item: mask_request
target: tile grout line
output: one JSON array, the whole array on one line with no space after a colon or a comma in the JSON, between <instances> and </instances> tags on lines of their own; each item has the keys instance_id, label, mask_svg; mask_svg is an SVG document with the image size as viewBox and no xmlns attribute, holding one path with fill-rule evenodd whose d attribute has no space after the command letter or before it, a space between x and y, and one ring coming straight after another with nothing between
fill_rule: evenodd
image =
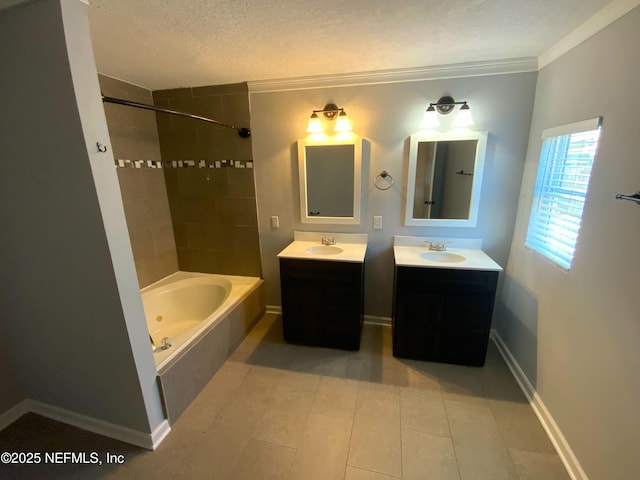
<instances>
[{"instance_id":1,"label":"tile grout line","mask_svg":"<svg viewBox=\"0 0 640 480\"><path fill-rule=\"evenodd\" d=\"M398 387L398 394L399 414L399 418L400 426L399 424L400 434L400 446L401 478L404 478L405 474L404 454L404 450L403 446L404 442L404 431L402 417L402 390Z\"/></svg>"},{"instance_id":2,"label":"tile grout line","mask_svg":"<svg viewBox=\"0 0 640 480\"><path fill-rule=\"evenodd\" d=\"M449 412L447 407L447 403L444 398L444 392L442 392L443 402L447 419L447 422L451 436L451 442L453 449L454 456L459 480L463 480L459 462L458 457L458 453L456 448L456 444L454 440L453 433L450 422L449 417Z\"/></svg>"},{"instance_id":3,"label":"tile grout line","mask_svg":"<svg viewBox=\"0 0 640 480\"><path fill-rule=\"evenodd\" d=\"M358 401L362 380L358 380L358 386L356 394L356 401L355 403L351 429L349 441L349 445L347 449L347 456L345 464L345 477L346 475L346 470L349 465L349 458L351 450L351 446L353 438L353 433L355 425L357 411ZM358 467L353 466L356 468Z\"/></svg>"},{"instance_id":4,"label":"tile grout line","mask_svg":"<svg viewBox=\"0 0 640 480\"><path fill-rule=\"evenodd\" d=\"M496 425L499 434L501 439L502 439L502 443L507 450L508 456L515 473L518 479L521 478L512 456L511 451L508 445L504 434L499 422L495 415L494 411L489 400L486 395L484 384L481 381L480 383L483 395L485 399L491 415Z\"/></svg>"}]
</instances>

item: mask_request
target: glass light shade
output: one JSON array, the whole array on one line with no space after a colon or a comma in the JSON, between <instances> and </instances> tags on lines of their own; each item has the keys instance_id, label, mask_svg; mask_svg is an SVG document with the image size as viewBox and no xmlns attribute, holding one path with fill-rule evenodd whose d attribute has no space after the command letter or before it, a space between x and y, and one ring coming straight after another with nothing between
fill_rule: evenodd
<instances>
[{"instance_id":1,"label":"glass light shade","mask_svg":"<svg viewBox=\"0 0 640 480\"><path fill-rule=\"evenodd\" d=\"M334 131L338 132L342 132L351 131L352 129L349 119L345 111L343 109L340 113L336 121L336 125L335 126Z\"/></svg>"},{"instance_id":2,"label":"glass light shade","mask_svg":"<svg viewBox=\"0 0 640 480\"><path fill-rule=\"evenodd\" d=\"M420 127L429 129L432 128L436 128L440 126L439 120L438 120L436 111L434 107L430 105L426 111L421 122Z\"/></svg>"},{"instance_id":3,"label":"glass light shade","mask_svg":"<svg viewBox=\"0 0 640 480\"><path fill-rule=\"evenodd\" d=\"M322 125L318 116L316 113L313 113L309 119L308 126L306 130L307 133L322 133L323 131Z\"/></svg>"},{"instance_id":4,"label":"glass light shade","mask_svg":"<svg viewBox=\"0 0 640 480\"><path fill-rule=\"evenodd\" d=\"M458 113L454 122L454 127L466 127L470 126L474 124L474 122L471 115L469 106L465 102L461 107Z\"/></svg>"}]
</instances>

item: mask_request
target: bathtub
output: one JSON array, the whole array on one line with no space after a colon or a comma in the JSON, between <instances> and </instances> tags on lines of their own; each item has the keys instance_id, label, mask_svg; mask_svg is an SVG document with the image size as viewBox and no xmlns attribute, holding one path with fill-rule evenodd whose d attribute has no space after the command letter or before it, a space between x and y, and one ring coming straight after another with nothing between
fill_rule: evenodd
<instances>
[{"instance_id":1,"label":"bathtub","mask_svg":"<svg viewBox=\"0 0 640 480\"><path fill-rule=\"evenodd\" d=\"M234 276L188 272L177 272L141 290L142 300L149 334L158 348L161 344L162 339L167 338L171 344L170 349L154 351L154 359L159 372L173 361L198 338L210 330L256 288L260 285L261 279L252 277Z\"/></svg>"},{"instance_id":2,"label":"bathtub","mask_svg":"<svg viewBox=\"0 0 640 480\"><path fill-rule=\"evenodd\" d=\"M266 309L265 300L264 281L260 278L184 272L177 272L141 290L141 294L149 333L157 347L161 345L162 338L168 337L172 347L153 353L165 410L169 423L173 425L263 315Z\"/></svg>"}]
</instances>

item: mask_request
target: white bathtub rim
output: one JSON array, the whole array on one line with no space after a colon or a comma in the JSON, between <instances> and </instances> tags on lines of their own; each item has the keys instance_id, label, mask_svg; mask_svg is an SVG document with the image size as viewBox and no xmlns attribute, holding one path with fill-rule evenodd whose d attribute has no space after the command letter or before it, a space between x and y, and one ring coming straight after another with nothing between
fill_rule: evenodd
<instances>
[{"instance_id":1,"label":"white bathtub rim","mask_svg":"<svg viewBox=\"0 0 640 480\"><path fill-rule=\"evenodd\" d=\"M185 278L173 281L169 283L158 285L145 287L145 289L141 290L141 295L143 296L152 294L159 295L173 291L187 285L198 285L202 284L207 285L212 283L208 277L198 276L199 277ZM210 274L217 276L216 281L220 282L220 286L227 292L232 288L233 282L222 275L214 274Z\"/></svg>"},{"instance_id":2,"label":"white bathtub rim","mask_svg":"<svg viewBox=\"0 0 640 480\"><path fill-rule=\"evenodd\" d=\"M172 340L179 344L177 347L167 350L168 354L164 357L165 351L153 355L156 362L156 369L159 374L179 357L183 351L196 342L206 332L215 327L219 320L223 318L259 287L263 280L258 277L238 276L179 271L164 278L148 286L141 290L141 295L159 287L184 280L193 279L205 279L213 277L223 278L231 282L232 288L224 303L196 326ZM158 362L157 357L163 357Z\"/></svg>"},{"instance_id":3,"label":"white bathtub rim","mask_svg":"<svg viewBox=\"0 0 640 480\"><path fill-rule=\"evenodd\" d=\"M197 318L201 319L194 324L192 328L196 325L207 319L216 313L220 307L224 305L233 289L234 282L220 275L209 275L182 279L156 286L141 293L146 320L147 328L151 336L157 341L163 336L157 337L157 330L167 327L165 324L159 327L153 319L153 311L158 309L157 299L162 299L165 295L169 295L170 303L168 306L165 301L160 300L160 308L166 312L171 312L175 306L175 300L170 300L174 293L184 289L189 289L193 287L213 287L214 291L210 293L216 295L222 293L221 298L212 304L207 302L199 307L201 311ZM177 339L182 337L182 332L176 336L169 335L169 338ZM171 324L176 323L174 318L170 323ZM169 318L173 318L172 314ZM150 310L147 311L148 306Z\"/></svg>"},{"instance_id":4,"label":"white bathtub rim","mask_svg":"<svg viewBox=\"0 0 640 480\"><path fill-rule=\"evenodd\" d=\"M140 293L142 294L161 286L165 284L169 284L188 279L219 277L231 280L239 284L250 284L261 277L239 276L220 274L214 274L198 272L180 271L175 272L166 276L159 280L140 289Z\"/></svg>"},{"instance_id":5,"label":"white bathtub rim","mask_svg":"<svg viewBox=\"0 0 640 480\"><path fill-rule=\"evenodd\" d=\"M223 304L195 326L172 340L181 343L178 347L168 350L169 354L162 360L157 363L156 368L159 374L167 367L180 357L182 352L197 342L202 335L215 327L215 325L231 311L243 302L241 301L257 288L262 280L255 276L255 285L241 285L236 288L232 287L232 291Z\"/></svg>"}]
</instances>

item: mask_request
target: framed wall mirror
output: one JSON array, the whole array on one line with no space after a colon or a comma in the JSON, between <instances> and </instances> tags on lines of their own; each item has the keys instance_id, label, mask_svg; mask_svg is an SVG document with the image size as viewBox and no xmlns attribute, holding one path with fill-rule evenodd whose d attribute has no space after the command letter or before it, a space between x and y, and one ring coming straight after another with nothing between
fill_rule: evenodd
<instances>
[{"instance_id":1,"label":"framed wall mirror","mask_svg":"<svg viewBox=\"0 0 640 480\"><path fill-rule=\"evenodd\" d=\"M362 139L352 136L348 139L326 138L318 141L303 139L298 141L298 152L301 219L302 223L325 224L360 224L360 218L362 143Z\"/></svg>"},{"instance_id":2,"label":"framed wall mirror","mask_svg":"<svg viewBox=\"0 0 640 480\"><path fill-rule=\"evenodd\" d=\"M407 193L405 209L405 225L409 226L476 227L487 140L487 132L466 132L458 134L436 133L411 135L409 145L409 160L407 174Z\"/></svg>"}]
</instances>

